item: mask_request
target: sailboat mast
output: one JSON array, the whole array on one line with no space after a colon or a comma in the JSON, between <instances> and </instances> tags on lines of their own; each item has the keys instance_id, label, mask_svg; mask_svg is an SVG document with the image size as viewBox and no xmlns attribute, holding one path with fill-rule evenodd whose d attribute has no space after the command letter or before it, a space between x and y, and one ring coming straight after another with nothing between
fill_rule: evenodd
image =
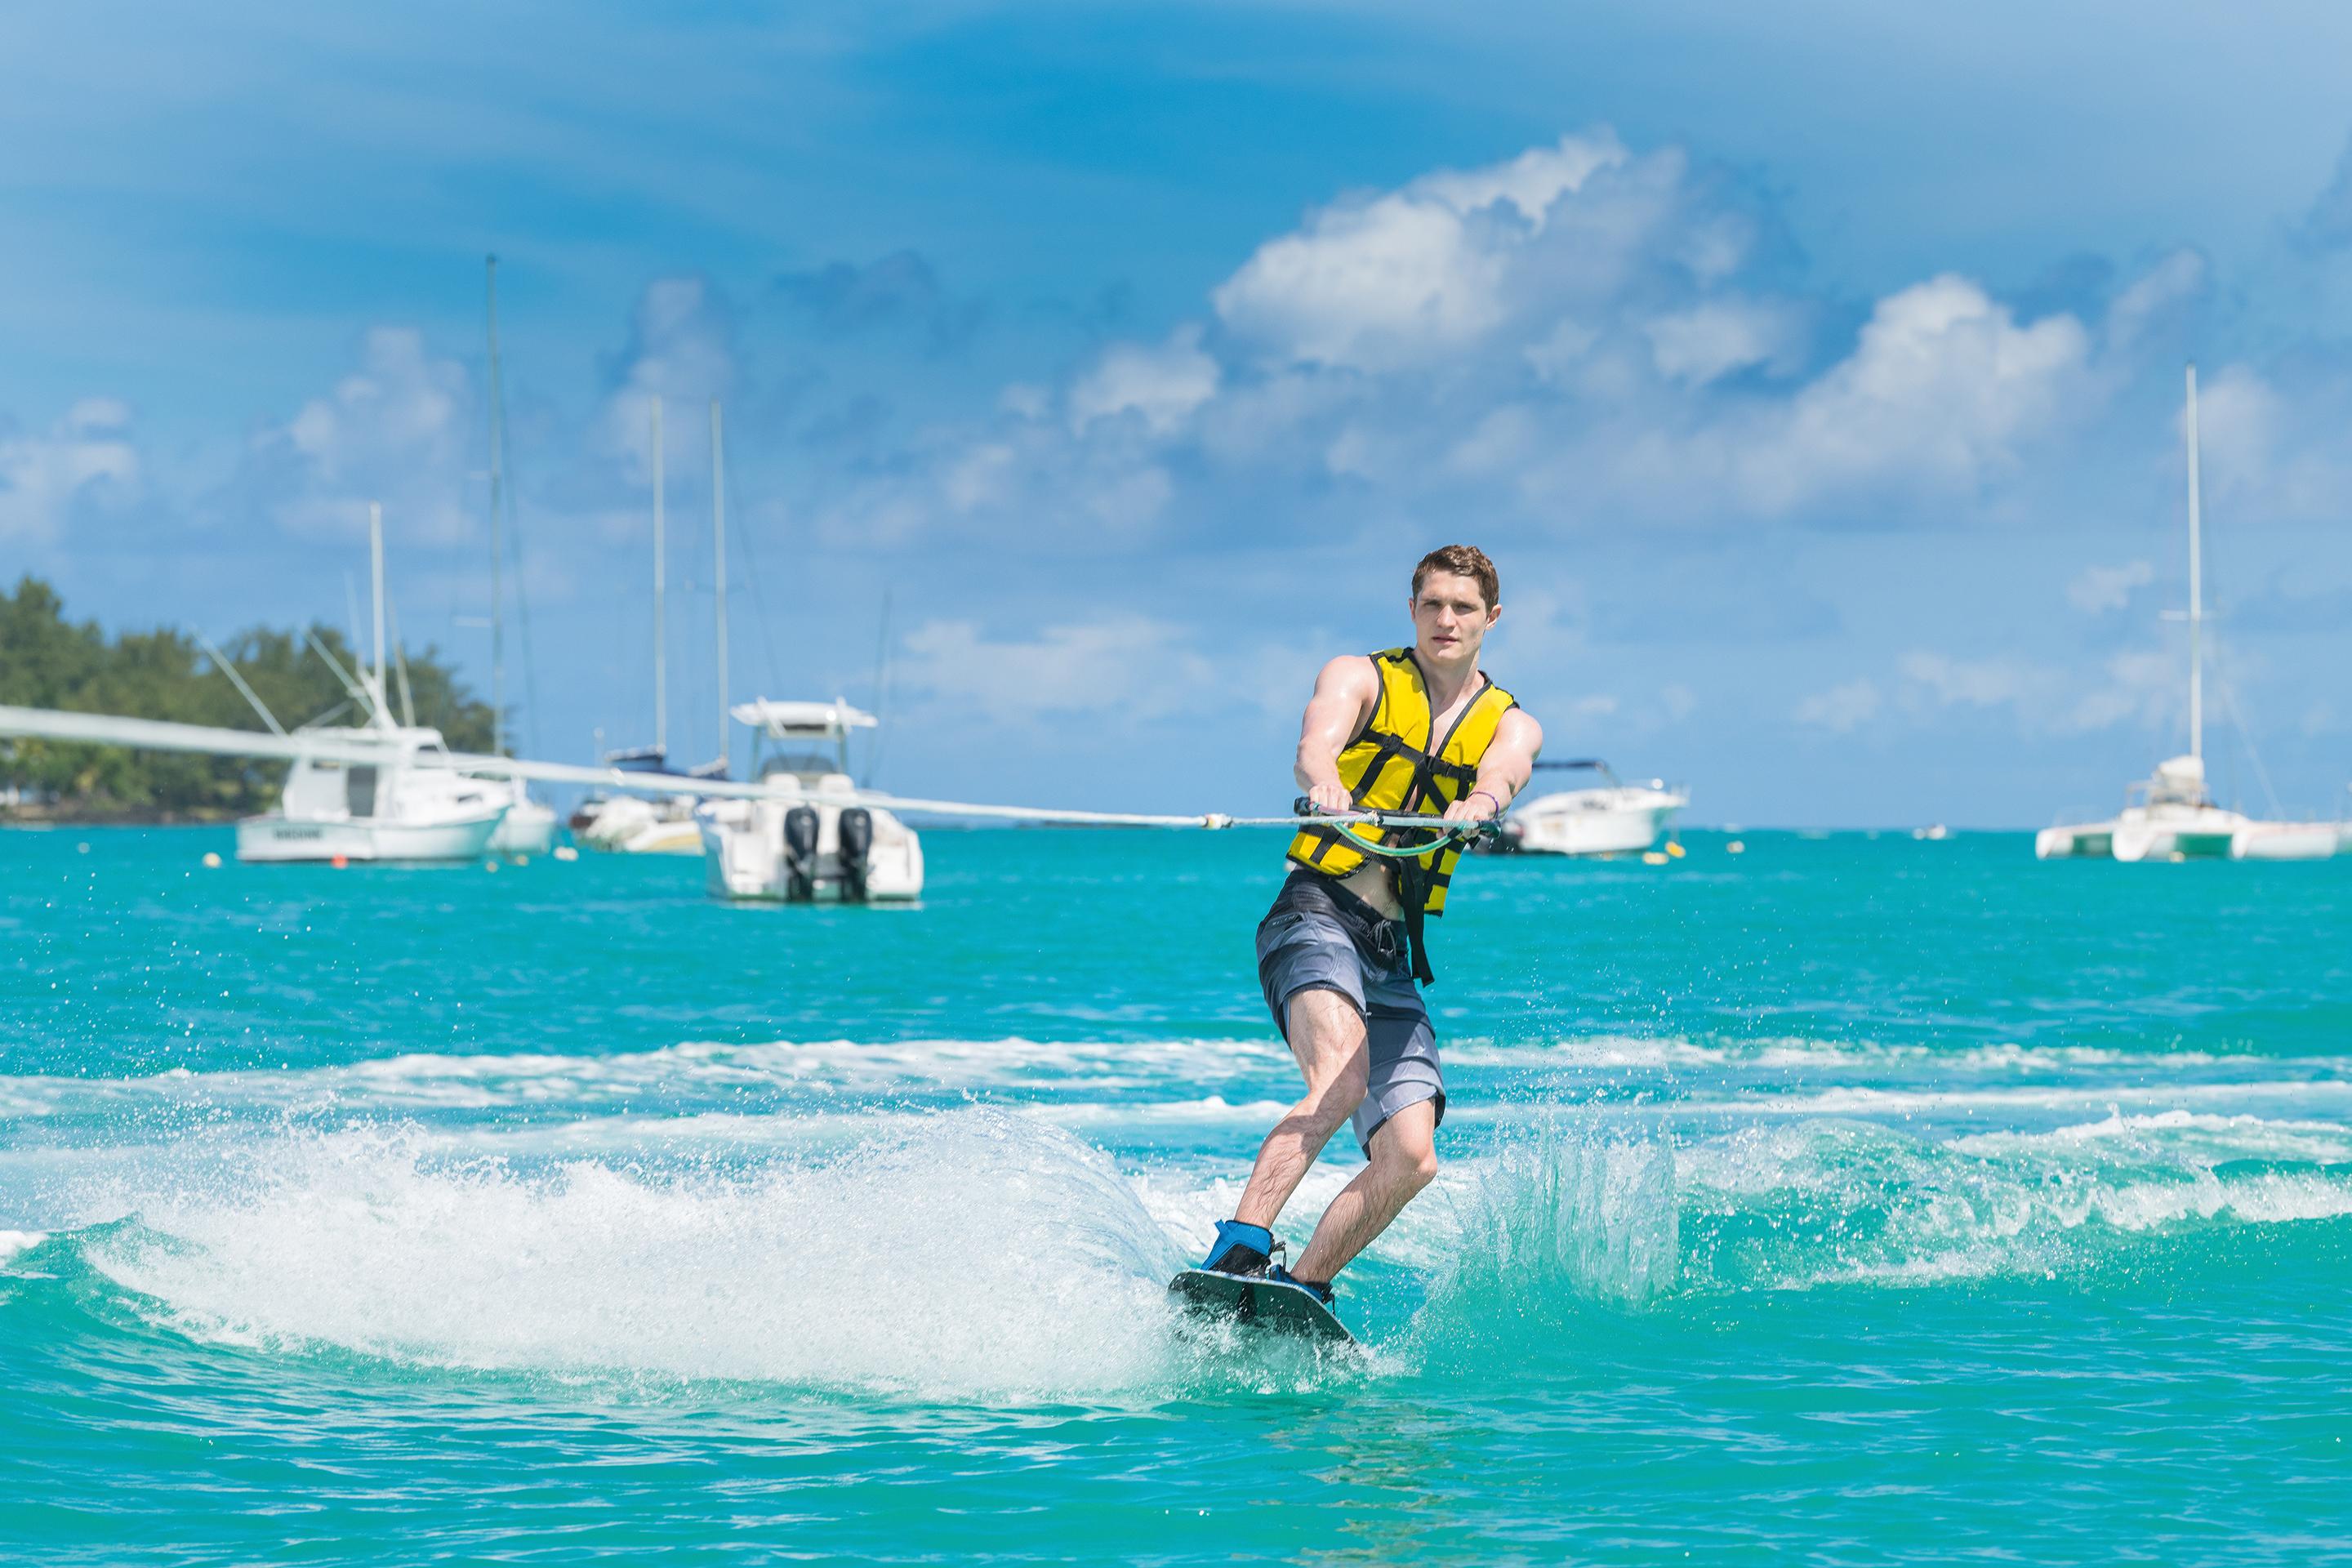
<instances>
[{"instance_id":1,"label":"sailboat mast","mask_svg":"<svg viewBox=\"0 0 2352 1568\"><path fill-rule=\"evenodd\" d=\"M373 619L373 697L379 725L390 729L385 673L385 599L381 503L370 502L369 521Z\"/></svg>"},{"instance_id":2,"label":"sailboat mast","mask_svg":"<svg viewBox=\"0 0 2352 1568\"><path fill-rule=\"evenodd\" d=\"M491 598L493 754L504 755L504 698L502 553L503 447L502 388L496 312L496 256L486 257L486 276L488 351Z\"/></svg>"},{"instance_id":3,"label":"sailboat mast","mask_svg":"<svg viewBox=\"0 0 2352 1568\"><path fill-rule=\"evenodd\" d=\"M2189 566L2190 604L2188 617L2190 663L2189 715L2191 732L2190 754L2201 761L2202 717L2201 667L2201 532L2196 370L2192 363L2186 373L2187 402L2185 426L2189 488Z\"/></svg>"},{"instance_id":4,"label":"sailboat mast","mask_svg":"<svg viewBox=\"0 0 2352 1568\"><path fill-rule=\"evenodd\" d=\"M654 668L656 733L656 749L667 758L666 654L666 571L664 442L662 400L657 395L651 401L651 430L654 506L653 517Z\"/></svg>"},{"instance_id":5,"label":"sailboat mast","mask_svg":"<svg viewBox=\"0 0 2352 1568\"><path fill-rule=\"evenodd\" d=\"M717 684L719 703L719 758L723 765L730 753L728 731L728 641L723 450L720 404L714 398L710 404L713 521L715 559Z\"/></svg>"}]
</instances>

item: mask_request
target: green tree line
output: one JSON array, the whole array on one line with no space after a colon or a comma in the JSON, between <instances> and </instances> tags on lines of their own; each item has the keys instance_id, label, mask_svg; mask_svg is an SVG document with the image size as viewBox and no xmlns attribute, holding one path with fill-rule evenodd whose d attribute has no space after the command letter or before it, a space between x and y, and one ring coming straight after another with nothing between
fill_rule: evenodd
<instances>
[{"instance_id":1,"label":"green tree line","mask_svg":"<svg viewBox=\"0 0 2352 1568\"><path fill-rule=\"evenodd\" d=\"M168 627L108 638L95 623L70 624L55 588L27 574L11 594L0 593L0 704L113 714L224 728L266 731L259 717L192 636ZM275 804L288 764L257 760L30 740L0 741L0 791L14 785L26 799L18 815L154 820L212 819L257 813ZM356 724L361 713L336 674L309 644L315 637L348 672L358 673L360 661L336 629L315 624L305 633L255 627L222 644L222 652L283 726ZM415 722L438 729L454 750L488 751L494 716L431 647L405 658ZM388 677L395 715L401 711L398 679Z\"/></svg>"}]
</instances>

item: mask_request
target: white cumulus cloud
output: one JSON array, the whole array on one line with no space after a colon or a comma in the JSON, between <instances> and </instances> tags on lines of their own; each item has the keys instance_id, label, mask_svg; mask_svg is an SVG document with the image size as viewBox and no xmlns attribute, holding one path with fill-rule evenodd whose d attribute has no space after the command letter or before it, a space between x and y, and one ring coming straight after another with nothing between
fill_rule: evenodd
<instances>
[{"instance_id":1,"label":"white cumulus cloud","mask_svg":"<svg viewBox=\"0 0 2352 1568\"><path fill-rule=\"evenodd\" d=\"M673 464L687 454L707 463L709 402L727 399L737 384L739 369L733 313L723 295L699 276L655 279L642 292L632 314L629 339L619 358L617 384L607 395L603 418L606 448L623 458L632 482L650 482L651 405L656 396L663 400L666 459Z\"/></svg>"},{"instance_id":2,"label":"white cumulus cloud","mask_svg":"<svg viewBox=\"0 0 2352 1568\"><path fill-rule=\"evenodd\" d=\"M1667 379L1699 387L1731 374L1760 365L1791 369L1801 346L1798 324L1787 309L1733 300L1709 300L1685 310L1656 316L1644 326L1657 371Z\"/></svg>"},{"instance_id":3,"label":"white cumulus cloud","mask_svg":"<svg viewBox=\"0 0 2352 1568\"><path fill-rule=\"evenodd\" d=\"M407 538L446 544L472 532L472 513L488 506L473 498L467 459L477 404L464 366L429 354L421 333L412 328L382 326L364 334L357 366L324 395L306 402L288 422L261 433L254 450L278 523L294 533L344 538L363 531L369 501L383 503L387 526Z\"/></svg>"},{"instance_id":4,"label":"white cumulus cloud","mask_svg":"<svg viewBox=\"0 0 2352 1568\"><path fill-rule=\"evenodd\" d=\"M1026 638L992 638L970 620L936 620L916 628L905 639L898 673L908 690L980 712L995 723L1021 726L1054 717L1085 716L1153 719L1227 699L1208 661L1188 646L1185 630L1146 616L1122 616L1089 622L1051 626Z\"/></svg>"},{"instance_id":5,"label":"white cumulus cloud","mask_svg":"<svg viewBox=\"0 0 2352 1568\"><path fill-rule=\"evenodd\" d=\"M2118 565L2088 567L2070 583L2065 590L2070 603L2085 614L2096 615L2126 607L2134 590L2150 584L2154 577L2153 564L2143 559Z\"/></svg>"},{"instance_id":6,"label":"white cumulus cloud","mask_svg":"<svg viewBox=\"0 0 2352 1568\"><path fill-rule=\"evenodd\" d=\"M1793 716L1798 722L1822 728L1837 733L1849 733L1874 718L1883 704L1883 695L1876 682L1867 678L1860 678L1803 699L1795 709Z\"/></svg>"},{"instance_id":7,"label":"white cumulus cloud","mask_svg":"<svg viewBox=\"0 0 2352 1568\"><path fill-rule=\"evenodd\" d=\"M1234 332L1278 358L1335 366L1394 367L1456 351L1498 325L1509 312L1512 269L1529 255L1560 198L1581 189L1596 172L1625 163L1628 154L1613 135L1603 132L1528 152L1506 163L1467 172L1436 172L1391 193L1341 201L1310 214L1301 228L1266 242L1212 297L1220 317Z\"/></svg>"},{"instance_id":8,"label":"white cumulus cloud","mask_svg":"<svg viewBox=\"0 0 2352 1568\"><path fill-rule=\"evenodd\" d=\"M2076 318L2060 313L2026 325L1972 280L1948 274L1880 300L1853 353L1807 386L1745 447L1738 467L1754 500L1767 510L1785 510L1826 491L1861 483L1934 481L1965 487L2014 463L2020 446L2073 420L2075 403L2093 397L2090 335Z\"/></svg>"},{"instance_id":9,"label":"white cumulus cloud","mask_svg":"<svg viewBox=\"0 0 2352 1568\"><path fill-rule=\"evenodd\" d=\"M1074 384L1068 398L1072 427L1081 430L1097 420L1131 413L1140 417L1147 428L1155 435L1167 435L1177 429L1194 410L1216 394L1223 374L1217 362L1199 347L1200 330L1185 326L1157 349L1131 343L1116 344L1105 352L1094 368Z\"/></svg>"},{"instance_id":10,"label":"white cumulus cloud","mask_svg":"<svg viewBox=\"0 0 2352 1568\"><path fill-rule=\"evenodd\" d=\"M137 493L142 478L139 452L131 437L128 405L110 398L87 398L78 402L45 433L18 432L0 425L0 540L26 544L47 542L58 537L76 506L89 500L128 500Z\"/></svg>"}]
</instances>

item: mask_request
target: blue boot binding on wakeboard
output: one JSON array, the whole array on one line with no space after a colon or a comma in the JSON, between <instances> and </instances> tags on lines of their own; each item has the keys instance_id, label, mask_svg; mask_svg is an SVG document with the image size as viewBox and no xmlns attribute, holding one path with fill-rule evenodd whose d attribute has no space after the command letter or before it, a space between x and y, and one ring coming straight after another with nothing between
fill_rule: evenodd
<instances>
[{"instance_id":1,"label":"blue boot binding on wakeboard","mask_svg":"<svg viewBox=\"0 0 2352 1568\"><path fill-rule=\"evenodd\" d=\"M1265 1270L1265 1278L1270 1282L1295 1288L1308 1293L1326 1308L1332 1306L1336 1294L1331 1284L1307 1280L1294 1276L1282 1264L1272 1264Z\"/></svg>"},{"instance_id":2,"label":"blue boot binding on wakeboard","mask_svg":"<svg viewBox=\"0 0 2352 1568\"><path fill-rule=\"evenodd\" d=\"M1267 1271L1276 1245L1269 1228L1235 1220L1218 1221L1214 1238L1202 1269L1244 1278L1262 1276Z\"/></svg>"}]
</instances>

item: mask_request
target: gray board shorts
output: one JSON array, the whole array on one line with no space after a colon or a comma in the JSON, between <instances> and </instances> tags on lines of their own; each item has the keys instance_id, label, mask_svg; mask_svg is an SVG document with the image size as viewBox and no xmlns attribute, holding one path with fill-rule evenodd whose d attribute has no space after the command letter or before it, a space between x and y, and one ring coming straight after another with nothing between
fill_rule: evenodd
<instances>
[{"instance_id":1,"label":"gray board shorts","mask_svg":"<svg viewBox=\"0 0 2352 1568\"><path fill-rule=\"evenodd\" d=\"M1369 1090L1352 1116L1357 1142L1369 1157L1371 1137L1389 1118L1409 1106L1433 1099L1442 1123L1445 1099L1433 1028L1410 969L1402 923L1390 921L1326 875L1296 868L1256 931L1256 952L1262 989L1277 1026L1287 1039L1286 1005L1300 991L1323 987L1346 995L1365 1019L1370 1059Z\"/></svg>"}]
</instances>

